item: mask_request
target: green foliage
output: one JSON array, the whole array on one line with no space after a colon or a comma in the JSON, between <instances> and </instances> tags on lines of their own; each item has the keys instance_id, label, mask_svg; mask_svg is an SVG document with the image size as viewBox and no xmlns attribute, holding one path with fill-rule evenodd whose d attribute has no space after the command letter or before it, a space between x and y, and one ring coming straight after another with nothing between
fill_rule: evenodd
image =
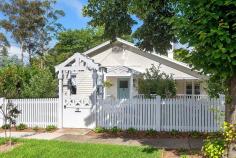
<instances>
[{"instance_id":1,"label":"green foliage","mask_svg":"<svg viewBox=\"0 0 236 158\"><path fill-rule=\"evenodd\" d=\"M221 158L225 151L225 142L223 140L219 139L209 139L205 141L204 144L203 149L202 149L205 156L211 158Z\"/></svg>"},{"instance_id":2,"label":"green foliage","mask_svg":"<svg viewBox=\"0 0 236 158\"><path fill-rule=\"evenodd\" d=\"M177 136L180 132L176 130L172 129L170 133L172 136Z\"/></svg>"},{"instance_id":3,"label":"green foliage","mask_svg":"<svg viewBox=\"0 0 236 158\"><path fill-rule=\"evenodd\" d=\"M157 134L157 131L153 129L150 129L146 131L146 135L151 136L153 136Z\"/></svg>"},{"instance_id":4,"label":"green foliage","mask_svg":"<svg viewBox=\"0 0 236 158\"><path fill-rule=\"evenodd\" d=\"M97 133L103 133L107 130L105 128L101 127L97 127L93 130Z\"/></svg>"},{"instance_id":5,"label":"green foliage","mask_svg":"<svg viewBox=\"0 0 236 158\"><path fill-rule=\"evenodd\" d=\"M138 131L134 128L131 127L127 129L127 132L131 134L133 134L137 132Z\"/></svg>"},{"instance_id":6,"label":"green foliage","mask_svg":"<svg viewBox=\"0 0 236 158\"><path fill-rule=\"evenodd\" d=\"M109 130L113 133L117 133L123 131L121 129L116 126L113 127Z\"/></svg>"},{"instance_id":7,"label":"green foliage","mask_svg":"<svg viewBox=\"0 0 236 158\"><path fill-rule=\"evenodd\" d=\"M1 128L4 129L10 129L10 124L4 124L4 126L3 124Z\"/></svg>"},{"instance_id":8,"label":"green foliage","mask_svg":"<svg viewBox=\"0 0 236 158\"><path fill-rule=\"evenodd\" d=\"M194 138L199 138L202 134L201 133L197 131L194 131L190 133L190 137L191 136Z\"/></svg>"},{"instance_id":9,"label":"green foliage","mask_svg":"<svg viewBox=\"0 0 236 158\"><path fill-rule=\"evenodd\" d=\"M231 124L227 122L224 122L223 128L222 132L223 138L218 138L220 137L215 138L211 138L211 137L204 141L203 149L202 149L205 156L211 158L220 158L224 155L226 150L232 142L235 142L236 138L236 126L235 124Z\"/></svg>"},{"instance_id":10,"label":"green foliage","mask_svg":"<svg viewBox=\"0 0 236 158\"><path fill-rule=\"evenodd\" d=\"M107 80L103 82L103 86L107 88L109 88L113 85L111 81L109 80Z\"/></svg>"},{"instance_id":11,"label":"green foliage","mask_svg":"<svg viewBox=\"0 0 236 158\"><path fill-rule=\"evenodd\" d=\"M26 124L20 123L22 124L20 124L17 126L16 127L17 130L23 130L28 128Z\"/></svg>"},{"instance_id":12,"label":"green foliage","mask_svg":"<svg viewBox=\"0 0 236 158\"><path fill-rule=\"evenodd\" d=\"M156 68L153 64L152 67L146 70L146 72L143 76L143 78L138 81L138 90L140 94L144 94L147 97L151 97L152 94L160 95L162 98L166 98L173 97L176 95L176 86L175 81L174 81L172 76L160 71L160 65L157 67Z\"/></svg>"},{"instance_id":13,"label":"green foliage","mask_svg":"<svg viewBox=\"0 0 236 158\"><path fill-rule=\"evenodd\" d=\"M181 43L188 43L189 46L194 48L188 57L188 59L193 67L203 73L215 78L221 79L220 83L224 83L225 90L234 89L233 87L236 83L229 84L233 79L236 75L236 32L236 20L235 16L236 12L236 5L235 1L229 0L220 1L218 0L213 0L209 2L205 1L183 0L178 2L176 8L176 16L172 20L172 24ZM234 94L230 94L228 95L234 96Z\"/></svg>"},{"instance_id":14,"label":"green foliage","mask_svg":"<svg viewBox=\"0 0 236 158\"><path fill-rule=\"evenodd\" d=\"M46 131L49 132L55 131L57 128L55 125L49 125L46 127Z\"/></svg>"},{"instance_id":15,"label":"green foliage","mask_svg":"<svg viewBox=\"0 0 236 158\"><path fill-rule=\"evenodd\" d=\"M83 7L83 14L86 16L92 17L92 18L89 23L91 26L95 27L100 26L104 26L105 32L104 30L104 35L105 37L110 39L115 40L116 37L121 37L124 35L130 35L132 31L131 27L136 23L131 17L131 16L128 12L128 11L130 4L130 0L121 0L123 1L117 0L105 0L107 1L101 0L89 0L87 5Z\"/></svg>"},{"instance_id":16,"label":"green foliage","mask_svg":"<svg viewBox=\"0 0 236 158\"><path fill-rule=\"evenodd\" d=\"M236 126L235 124L231 124L226 122L224 122L224 128L223 126L224 130L223 135L225 140L227 144L229 144L234 141L236 140Z\"/></svg>"},{"instance_id":17,"label":"green foliage","mask_svg":"<svg viewBox=\"0 0 236 158\"><path fill-rule=\"evenodd\" d=\"M56 1L46 0L42 1L36 0L30 1L32 0L13 0L9 1L5 0L1 0L0 11L4 17L0 21L0 26L10 34L13 40L20 46L22 52L22 58L23 56L23 51L28 53L30 60L32 55L41 54L47 50L49 43L58 31L62 30L62 25L59 23L57 21L59 17L64 16L64 12L61 10L55 10L53 6L55 5ZM21 61L23 62L23 57Z\"/></svg>"},{"instance_id":18,"label":"green foliage","mask_svg":"<svg viewBox=\"0 0 236 158\"><path fill-rule=\"evenodd\" d=\"M104 30L102 27L95 28L89 27L88 28L77 30L70 30L59 33L58 37L58 41L54 48L56 52L61 53L70 53L72 54L77 52L82 53L104 42L106 40L103 36Z\"/></svg>"},{"instance_id":19,"label":"green foliage","mask_svg":"<svg viewBox=\"0 0 236 158\"><path fill-rule=\"evenodd\" d=\"M56 96L57 86L57 82L53 77L50 71L47 69L29 68L31 69L29 72L30 78L28 81L28 83L24 84L23 90L22 93L22 97L27 98L43 98L54 97Z\"/></svg>"},{"instance_id":20,"label":"green foliage","mask_svg":"<svg viewBox=\"0 0 236 158\"><path fill-rule=\"evenodd\" d=\"M173 58L178 61L186 63L190 63L191 64L190 60L189 62L188 59L189 55L190 57L190 52L187 50L182 48L180 49L175 49L174 51Z\"/></svg>"},{"instance_id":21,"label":"green foliage","mask_svg":"<svg viewBox=\"0 0 236 158\"><path fill-rule=\"evenodd\" d=\"M39 127L38 126L34 126L36 127L33 127L33 129L35 132L39 131Z\"/></svg>"},{"instance_id":22,"label":"green foliage","mask_svg":"<svg viewBox=\"0 0 236 158\"><path fill-rule=\"evenodd\" d=\"M56 95L57 83L48 69L40 69L35 67L31 67L18 65L11 65L0 69L0 96L3 96L7 98L32 98L53 97Z\"/></svg>"},{"instance_id":23,"label":"green foliage","mask_svg":"<svg viewBox=\"0 0 236 158\"><path fill-rule=\"evenodd\" d=\"M99 0L89 0L87 5L83 8L84 15L91 17L89 24L92 26L104 26L105 30L104 35L110 39L115 39L115 37L121 37L124 35L130 35L132 31L132 26L137 23L135 16L139 18L138 19L141 24L134 33L133 35L136 41L136 44L141 48L145 50L150 51L156 50L156 53L167 54L167 50L171 48L170 41L175 41L175 37L172 31L172 27L168 22L169 20L174 14L173 6L170 0L160 1L151 1L145 0L141 1L137 0L105 0L107 1Z\"/></svg>"}]
</instances>

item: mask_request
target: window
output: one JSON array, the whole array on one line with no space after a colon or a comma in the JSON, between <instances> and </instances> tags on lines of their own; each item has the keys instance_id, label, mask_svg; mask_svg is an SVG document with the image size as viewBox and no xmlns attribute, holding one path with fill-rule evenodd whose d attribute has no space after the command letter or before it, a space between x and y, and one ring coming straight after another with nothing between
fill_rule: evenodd
<instances>
[{"instance_id":1,"label":"window","mask_svg":"<svg viewBox=\"0 0 236 158\"><path fill-rule=\"evenodd\" d=\"M120 88L128 88L128 81L120 81Z\"/></svg>"},{"instance_id":2,"label":"window","mask_svg":"<svg viewBox=\"0 0 236 158\"><path fill-rule=\"evenodd\" d=\"M72 75L70 79L67 81L69 82L68 86L70 90L71 94L76 94L77 90L76 81L76 75Z\"/></svg>"},{"instance_id":3,"label":"window","mask_svg":"<svg viewBox=\"0 0 236 158\"><path fill-rule=\"evenodd\" d=\"M192 95L192 83L187 83L186 86L186 94L188 95Z\"/></svg>"},{"instance_id":4,"label":"window","mask_svg":"<svg viewBox=\"0 0 236 158\"><path fill-rule=\"evenodd\" d=\"M192 86L192 83L186 83L186 94L188 95L192 95L194 93L196 95L200 95L200 83L194 83Z\"/></svg>"},{"instance_id":5,"label":"window","mask_svg":"<svg viewBox=\"0 0 236 158\"><path fill-rule=\"evenodd\" d=\"M196 95L200 95L200 84L199 83L195 83L194 86L194 94Z\"/></svg>"}]
</instances>

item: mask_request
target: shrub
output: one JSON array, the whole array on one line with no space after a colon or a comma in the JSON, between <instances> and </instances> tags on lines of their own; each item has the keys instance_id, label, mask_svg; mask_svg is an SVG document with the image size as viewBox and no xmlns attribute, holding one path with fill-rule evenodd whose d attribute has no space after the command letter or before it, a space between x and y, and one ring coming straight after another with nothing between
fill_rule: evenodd
<instances>
[{"instance_id":1,"label":"shrub","mask_svg":"<svg viewBox=\"0 0 236 158\"><path fill-rule=\"evenodd\" d=\"M136 129L131 127L132 128L128 128L127 131L128 133L133 134L138 131Z\"/></svg>"},{"instance_id":2,"label":"shrub","mask_svg":"<svg viewBox=\"0 0 236 158\"><path fill-rule=\"evenodd\" d=\"M97 133L103 133L107 130L105 128L101 127L96 127L94 131Z\"/></svg>"},{"instance_id":3,"label":"shrub","mask_svg":"<svg viewBox=\"0 0 236 158\"><path fill-rule=\"evenodd\" d=\"M213 158L221 158L227 150L228 149L230 144L236 140L236 128L234 124L229 124L231 123L224 122L224 126L223 127L224 129L222 133L223 137L222 138L216 137L218 138L208 138L204 143L203 149L203 153L206 157Z\"/></svg>"},{"instance_id":4,"label":"shrub","mask_svg":"<svg viewBox=\"0 0 236 158\"><path fill-rule=\"evenodd\" d=\"M10 129L10 125L8 124L4 124L4 126L3 124L1 128L4 129Z\"/></svg>"},{"instance_id":5,"label":"shrub","mask_svg":"<svg viewBox=\"0 0 236 158\"><path fill-rule=\"evenodd\" d=\"M152 136L156 134L157 132L157 131L153 129L148 129L150 130L147 130L146 134L150 136Z\"/></svg>"},{"instance_id":6,"label":"shrub","mask_svg":"<svg viewBox=\"0 0 236 158\"><path fill-rule=\"evenodd\" d=\"M37 126L33 127L33 130L37 132L38 130L39 132L39 128L40 127Z\"/></svg>"},{"instance_id":7,"label":"shrub","mask_svg":"<svg viewBox=\"0 0 236 158\"><path fill-rule=\"evenodd\" d=\"M46 128L47 133L48 132L56 130L58 128L54 125L48 125Z\"/></svg>"},{"instance_id":8,"label":"shrub","mask_svg":"<svg viewBox=\"0 0 236 158\"><path fill-rule=\"evenodd\" d=\"M199 138L202 134L201 133L197 131L194 131L190 133L190 137L191 136L194 138Z\"/></svg>"},{"instance_id":9,"label":"shrub","mask_svg":"<svg viewBox=\"0 0 236 158\"><path fill-rule=\"evenodd\" d=\"M27 125L22 123L20 124L17 126L16 125L16 130L22 130L27 129Z\"/></svg>"},{"instance_id":10,"label":"shrub","mask_svg":"<svg viewBox=\"0 0 236 158\"><path fill-rule=\"evenodd\" d=\"M202 151L203 149L204 156L211 158L221 158L223 155L225 151L225 141L221 139L207 139L204 143L203 147Z\"/></svg>"},{"instance_id":11,"label":"shrub","mask_svg":"<svg viewBox=\"0 0 236 158\"><path fill-rule=\"evenodd\" d=\"M116 126L112 128L109 130L113 133L116 133L121 132L121 129Z\"/></svg>"},{"instance_id":12,"label":"shrub","mask_svg":"<svg viewBox=\"0 0 236 158\"><path fill-rule=\"evenodd\" d=\"M153 65L152 66L152 67L146 70L146 71L143 75L143 77L138 80L138 92L145 95L145 97L150 98L152 97L152 94L160 95L162 98L166 98L173 97L176 95L176 85L172 75L169 75L165 73L160 71L160 65L157 67Z\"/></svg>"},{"instance_id":13,"label":"shrub","mask_svg":"<svg viewBox=\"0 0 236 158\"><path fill-rule=\"evenodd\" d=\"M176 130L172 129L173 130L169 133L173 136L177 136L180 132Z\"/></svg>"}]
</instances>

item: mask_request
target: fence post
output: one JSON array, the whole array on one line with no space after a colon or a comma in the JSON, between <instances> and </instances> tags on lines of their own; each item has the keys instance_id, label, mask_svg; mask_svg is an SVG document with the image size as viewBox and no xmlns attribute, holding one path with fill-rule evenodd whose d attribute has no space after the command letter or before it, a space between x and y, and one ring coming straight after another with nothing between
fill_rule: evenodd
<instances>
[{"instance_id":1,"label":"fence post","mask_svg":"<svg viewBox=\"0 0 236 158\"><path fill-rule=\"evenodd\" d=\"M157 127L156 125L157 130L156 128L157 131L161 131L161 97L160 96L156 96L156 103L157 113L156 114L157 118L156 116L157 121L156 119Z\"/></svg>"}]
</instances>

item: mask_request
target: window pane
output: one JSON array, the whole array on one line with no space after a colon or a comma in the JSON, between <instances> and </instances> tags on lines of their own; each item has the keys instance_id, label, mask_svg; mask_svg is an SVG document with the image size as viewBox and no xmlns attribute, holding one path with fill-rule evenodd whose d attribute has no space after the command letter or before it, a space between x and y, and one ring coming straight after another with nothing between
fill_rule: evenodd
<instances>
[{"instance_id":1,"label":"window pane","mask_svg":"<svg viewBox=\"0 0 236 158\"><path fill-rule=\"evenodd\" d=\"M197 95L201 94L200 93L200 84L198 82L196 85L195 83L194 89L194 93Z\"/></svg>"},{"instance_id":2,"label":"window pane","mask_svg":"<svg viewBox=\"0 0 236 158\"><path fill-rule=\"evenodd\" d=\"M192 93L192 84L188 83L186 85L186 94L191 95Z\"/></svg>"},{"instance_id":3,"label":"window pane","mask_svg":"<svg viewBox=\"0 0 236 158\"><path fill-rule=\"evenodd\" d=\"M120 88L128 88L128 81L120 81Z\"/></svg>"}]
</instances>

